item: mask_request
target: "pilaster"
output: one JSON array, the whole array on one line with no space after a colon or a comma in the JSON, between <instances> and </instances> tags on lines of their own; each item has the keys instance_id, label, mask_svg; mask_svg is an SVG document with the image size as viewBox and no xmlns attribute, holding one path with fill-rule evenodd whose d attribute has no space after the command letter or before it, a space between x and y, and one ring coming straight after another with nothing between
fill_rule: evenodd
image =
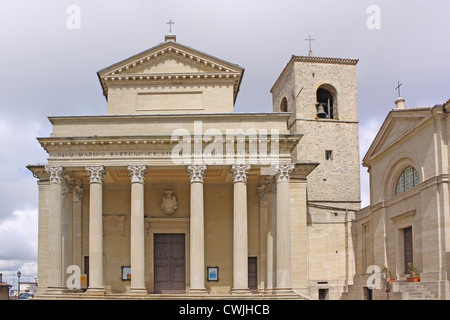
<instances>
[{"instance_id":1,"label":"pilaster","mask_svg":"<svg viewBox=\"0 0 450 320\"><path fill-rule=\"evenodd\" d=\"M62 267L62 275L63 283L66 284L67 275L66 271L68 267L73 264L73 189L75 185L75 181L67 172L63 174L61 181L62 190L62 260L63 258Z\"/></svg>"},{"instance_id":2,"label":"pilaster","mask_svg":"<svg viewBox=\"0 0 450 320\"><path fill-rule=\"evenodd\" d=\"M82 208L83 194L84 190L82 187L81 183L76 183L73 189L73 205L72 209L73 219L73 240L72 238L73 244L73 264L78 266L82 269L82 221L81 223L82 215Z\"/></svg>"}]
</instances>

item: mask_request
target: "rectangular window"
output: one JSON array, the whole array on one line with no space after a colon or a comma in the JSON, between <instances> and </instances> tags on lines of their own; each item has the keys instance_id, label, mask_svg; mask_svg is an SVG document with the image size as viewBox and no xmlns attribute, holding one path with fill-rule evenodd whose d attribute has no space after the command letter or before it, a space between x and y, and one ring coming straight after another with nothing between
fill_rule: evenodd
<instances>
[{"instance_id":1,"label":"rectangular window","mask_svg":"<svg viewBox=\"0 0 450 320\"><path fill-rule=\"evenodd\" d=\"M326 150L325 153L325 159L328 160L332 160L332 151L330 150Z\"/></svg>"}]
</instances>

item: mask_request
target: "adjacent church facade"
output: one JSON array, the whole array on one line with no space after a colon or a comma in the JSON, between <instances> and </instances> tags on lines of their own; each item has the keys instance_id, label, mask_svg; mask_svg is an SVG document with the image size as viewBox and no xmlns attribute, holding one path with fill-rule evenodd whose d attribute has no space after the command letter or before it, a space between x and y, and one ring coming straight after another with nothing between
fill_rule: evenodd
<instances>
[{"instance_id":1,"label":"adjacent church facade","mask_svg":"<svg viewBox=\"0 0 450 320\"><path fill-rule=\"evenodd\" d=\"M367 289L368 269L374 265L389 271L394 281L391 286L392 297L400 299L410 299L414 296L423 299L435 299L446 300L450 299L448 272L450 265L449 255L450 217L449 180L449 156L450 122L448 116L450 101L430 107L405 108L405 99L398 97L395 108L390 111L363 160L363 166L368 168L370 179L370 204L357 213L354 225L355 238L356 274L354 284L345 296L352 299L361 299L364 295L364 289ZM420 282L409 287L404 282L415 272ZM374 298L386 299L385 287L374 291Z\"/></svg>"},{"instance_id":2,"label":"adjacent church facade","mask_svg":"<svg viewBox=\"0 0 450 320\"><path fill-rule=\"evenodd\" d=\"M357 59L327 58L311 56L292 56L272 88L273 113L235 113L234 106L245 71L242 67L181 44L170 33L163 43L99 71L98 76L107 104L107 114L96 116L62 116L48 117L54 128L50 136L37 139L49 156L47 164L27 166L38 180L39 197L38 298L120 298L129 297L160 298L189 297L200 298L339 299L354 282L354 276L365 272L364 268L370 264L395 264L400 272L403 260L391 261L391 251L401 255L398 248L377 242L388 231L380 232L375 197L382 201L381 193L372 193L372 205L360 212L359 150L356 72ZM399 173L411 166L413 181L420 184L428 173L419 167L420 159L398 156L388 178L379 173L371 180L374 187L379 177L389 181L389 194L402 187L390 183L402 175L409 180L411 171ZM447 260L445 249L431 259L419 257L415 247L414 257L426 279L443 279L446 269L430 267ZM448 162L438 180L443 182L437 203L443 208L433 219L447 222L448 205ZM394 214L385 220L402 222L399 231L420 215L405 208L400 215ZM431 221L412 225L413 233L421 232L428 237L435 237ZM73 287L73 271L82 274L82 288ZM369 246L360 239L369 229L374 239ZM369 151L364 164L371 165L373 150ZM441 233L437 240L444 246L446 236ZM445 120L439 130L448 130Z\"/></svg>"}]
</instances>

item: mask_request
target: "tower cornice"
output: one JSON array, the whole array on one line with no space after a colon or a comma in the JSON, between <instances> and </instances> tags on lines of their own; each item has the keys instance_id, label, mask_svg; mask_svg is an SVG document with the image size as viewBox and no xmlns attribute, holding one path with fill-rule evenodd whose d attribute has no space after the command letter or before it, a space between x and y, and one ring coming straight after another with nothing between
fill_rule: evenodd
<instances>
[{"instance_id":1,"label":"tower cornice","mask_svg":"<svg viewBox=\"0 0 450 320\"><path fill-rule=\"evenodd\" d=\"M356 65L359 61L359 59L337 58L326 57L306 56L299 56L293 55L289 61L274 84L270 91L272 93L286 74L291 67L292 67L295 62L318 63L330 64L347 65Z\"/></svg>"}]
</instances>

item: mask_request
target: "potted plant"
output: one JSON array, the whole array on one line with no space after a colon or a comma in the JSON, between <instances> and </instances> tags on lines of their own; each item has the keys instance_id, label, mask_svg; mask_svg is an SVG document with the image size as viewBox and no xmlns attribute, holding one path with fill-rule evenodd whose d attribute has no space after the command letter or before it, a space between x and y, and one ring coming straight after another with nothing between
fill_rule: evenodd
<instances>
[{"instance_id":1,"label":"potted plant","mask_svg":"<svg viewBox=\"0 0 450 320\"><path fill-rule=\"evenodd\" d=\"M410 276L408 277L407 278L407 282L419 282L420 280L420 276L418 276L418 274L417 267L411 262L409 262L408 265L408 271L410 272Z\"/></svg>"},{"instance_id":2,"label":"potted plant","mask_svg":"<svg viewBox=\"0 0 450 320\"><path fill-rule=\"evenodd\" d=\"M389 278L389 282L395 282L396 278L396 276L392 274L391 269L385 266L383 267L382 267L381 271L382 273L386 273L386 274Z\"/></svg>"}]
</instances>

